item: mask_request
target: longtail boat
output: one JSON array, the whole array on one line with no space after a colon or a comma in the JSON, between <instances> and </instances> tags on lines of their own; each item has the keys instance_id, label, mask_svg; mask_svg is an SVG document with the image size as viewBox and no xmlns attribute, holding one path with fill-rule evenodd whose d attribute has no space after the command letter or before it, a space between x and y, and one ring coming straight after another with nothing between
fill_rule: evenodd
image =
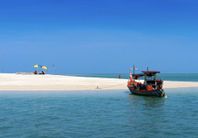
<instances>
[{"instance_id":1,"label":"longtail boat","mask_svg":"<svg viewBox=\"0 0 198 138\"><path fill-rule=\"evenodd\" d=\"M142 71L142 73L138 74L133 73L133 75L130 71L130 78L127 85L131 93L132 94L145 96L149 96L164 97L165 95L165 93L163 89L163 80L157 78L157 74L161 73L158 71L149 71L147 68L147 71ZM137 80L141 78L144 78L143 81Z\"/></svg>"}]
</instances>

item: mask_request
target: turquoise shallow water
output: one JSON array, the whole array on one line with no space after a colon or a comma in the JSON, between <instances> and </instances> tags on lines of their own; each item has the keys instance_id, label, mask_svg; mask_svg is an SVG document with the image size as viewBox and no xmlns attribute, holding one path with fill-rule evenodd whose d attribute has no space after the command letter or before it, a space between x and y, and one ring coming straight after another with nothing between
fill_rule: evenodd
<instances>
[{"instance_id":1,"label":"turquoise shallow water","mask_svg":"<svg viewBox=\"0 0 198 138\"><path fill-rule=\"evenodd\" d=\"M197 109L198 101L198 89L170 89L166 90L168 97L166 98L155 98L130 95L128 91L100 91L78 92L56 92L58 93L48 92L41 93L37 92L36 93L26 92L0 92L0 137L5 138L60 138L64 137L71 138L87 138L91 137L96 138L110 137L121 138L121 137L128 138L140 138L167 137L176 138L189 137L193 138L198 136L198 107Z\"/></svg>"}]
</instances>

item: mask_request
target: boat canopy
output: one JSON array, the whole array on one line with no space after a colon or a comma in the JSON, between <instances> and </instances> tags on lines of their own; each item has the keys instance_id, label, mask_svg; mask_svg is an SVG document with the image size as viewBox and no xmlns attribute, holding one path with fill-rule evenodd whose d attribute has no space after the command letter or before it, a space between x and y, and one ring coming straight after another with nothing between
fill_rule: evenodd
<instances>
[{"instance_id":1,"label":"boat canopy","mask_svg":"<svg viewBox=\"0 0 198 138\"><path fill-rule=\"evenodd\" d=\"M144 75L149 76L153 76L161 72L157 71L142 71Z\"/></svg>"}]
</instances>

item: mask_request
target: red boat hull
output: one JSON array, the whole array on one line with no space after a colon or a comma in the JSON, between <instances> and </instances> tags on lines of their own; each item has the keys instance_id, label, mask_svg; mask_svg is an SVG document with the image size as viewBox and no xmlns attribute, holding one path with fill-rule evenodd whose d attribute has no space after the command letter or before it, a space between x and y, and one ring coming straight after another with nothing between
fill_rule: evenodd
<instances>
[{"instance_id":1,"label":"red boat hull","mask_svg":"<svg viewBox=\"0 0 198 138\"><path fill-rule=\"evenodd\" d=\"M163 89L157 90L148 91L146 90L140 90L142 91L138 90L134 90L133 88L128 87L131 93L132 94L144 96L148 96L159 97L164 97L165 95L165 93Z\"/></svg>"}]
</instances>

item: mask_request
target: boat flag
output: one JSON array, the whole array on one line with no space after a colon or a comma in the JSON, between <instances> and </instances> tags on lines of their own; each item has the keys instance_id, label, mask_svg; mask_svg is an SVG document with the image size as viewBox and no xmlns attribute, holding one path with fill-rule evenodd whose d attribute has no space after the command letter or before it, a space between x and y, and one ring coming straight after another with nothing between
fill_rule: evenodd
<instances>
[{"instance_id":1,"label":"boat flag","mask_svg":"<svg viewBox=\"0 0 198 138\"><path fill-rule=\"evenodd\" d=\"M133 77L131 71L130 74L130 81L133 81Z\"/></svg>"},{"instance_id":2,"label":"boat flag","mask_svg":"<svg viewBox=\"0 0 198 138\"><path fill-rule=\"evenodd\" d=\"M132 70L132 68L130 68L129 71L129 80L132 81L133 81Z\"/></svg>"}]
</instances>

